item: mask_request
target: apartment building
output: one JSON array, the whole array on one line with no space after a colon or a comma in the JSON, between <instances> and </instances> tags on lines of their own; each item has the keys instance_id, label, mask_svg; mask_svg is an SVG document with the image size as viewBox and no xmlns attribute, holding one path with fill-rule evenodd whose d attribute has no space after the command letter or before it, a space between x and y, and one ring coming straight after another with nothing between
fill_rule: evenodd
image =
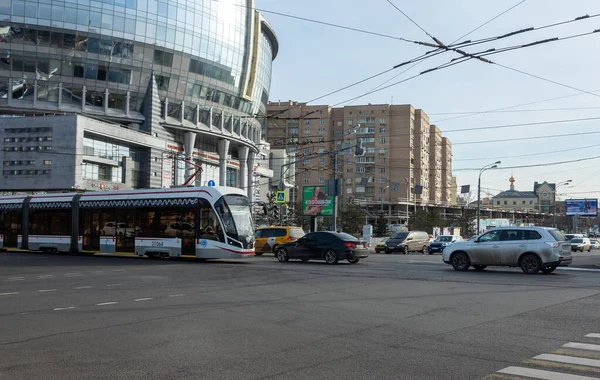
<instances>
[{"instance_id":1,"label":"apartment building","mask_svg":"<svg viewBox=\"0 0 600 380\"><path fill-rule=\"evenodd\" d=\"M440 204L442 199L442 141L443 137L440 129L435 125L430 125L430 138L429 161L429 202L433 204Z\"/></svg>"},{"instance_id":2,"label":"apartment building","mask_svg":"<svg viewBox=\"0 0 600 380\"><path fill-rule=\"evenodd\" d=\"M397 222L405 212L407 202L421 204L441 203L451 197L450 187L452 170L450 141L443 136L439 128L429 124L429 118L423 110L416 109L411 105L370 104L334 108L325 105L316 106L291 101L287 102L269 102L267 106L268 117L262 136L270 143L272 148L285 148L289 154L296 154L298 162L296 169L298 187L325 185L328 179L333 178L333 155L328 153L339 151L344 143L354 147L359 139L366 152L364 156L356 157L352 154L337 156L337 175L341 182L340 202L382 205L399 218L390 222ZM414 194L416 185L422 186L421 194Z\"/></svg>"}]
</instances>

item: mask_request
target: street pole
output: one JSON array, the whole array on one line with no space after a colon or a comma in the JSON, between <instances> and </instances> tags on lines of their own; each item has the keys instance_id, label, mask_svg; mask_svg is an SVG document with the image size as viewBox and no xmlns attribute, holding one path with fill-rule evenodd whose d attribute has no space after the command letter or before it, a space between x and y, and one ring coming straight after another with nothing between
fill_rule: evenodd
<instances>
[{"instance_id":1,"label":"street pole","mask_svg":"<svg viewBox=\"0 0 600 380\"><path fill-rule=\"evenodd\" d=\"M497 168L500 163L501 165L501 161L498 161L492 164L489 164L481 168L479 174L478 179L477 202L477 230L476 234L479 235L481 232L480 227L480 223L481 201L481 175L487 170Z\"/></svg>"},{"instance_id":2,"label":"street pole","mask_svg":"<svg viewBox=\"0 0 600 380\"><path fill-rule=\"evenodd\" d=\"M410 194L409 180L410 179L406 178L406 194L407 192L406 199L406 214L407 212L406 219L406 226L408 227L409 214L409 210Z\"/></svg>"},{"instance_id":3,"label":"street pole","mask_svg":"<svg viewBox=\"0 0 600 380\"><path fill-rule=\"evenodd\" d=\"M334 189L333 208L333 231L337 231L337 201L338 197L337 174L337 152L334 152L332 156L333 156L333 179L335 190Z\"/></svg>"}]
</instances>

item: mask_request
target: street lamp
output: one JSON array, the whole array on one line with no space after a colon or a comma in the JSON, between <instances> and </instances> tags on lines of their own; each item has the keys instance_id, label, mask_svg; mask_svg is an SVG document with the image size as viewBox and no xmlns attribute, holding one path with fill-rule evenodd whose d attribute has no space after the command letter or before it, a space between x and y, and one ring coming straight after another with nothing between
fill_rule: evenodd
<instances>
[{"instance_id":1,"label":"street lamp","mask_svg":"<svg viewBox=\"0 0 600 380\"><path fill-rule=\"evenodd\" d=\"M481 177L482 173L490 169L492 169L497 168L500 163L501 165L501 161L498 161L492 164L489 164L481 168L479 174L478 179L477 212L477 236L480 232L480 220L481 198Z\"/></svg>"},{"instance_id":2,"label":"street lamp","mask_svg":"<svg viewBox=\"0 0 600 380\"><path fill-rule=\"evenodd\" d=\"M552 224L553 228L556 228L556 224L555 220L556 214L556 194L557 196L556 189L559 187L570 185L572 181L571 179L568 180L555 186L554 194L553 199L554 197L553 214L553 222Z\"/></svg>"}]
</instances>

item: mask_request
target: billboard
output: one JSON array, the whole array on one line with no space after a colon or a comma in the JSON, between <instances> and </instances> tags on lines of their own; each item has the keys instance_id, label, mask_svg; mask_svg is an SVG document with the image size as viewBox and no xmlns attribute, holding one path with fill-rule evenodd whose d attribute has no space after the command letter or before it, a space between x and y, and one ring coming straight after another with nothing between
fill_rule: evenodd
<instances>
[{"instance_id":1,"label":"billboard","mask_svg":"<svg viewBox=\"0 0 600 380\"><path fill-rule=\"evenodd\" d=\"M598 216L598 199L569 199L565 200L566 210L566 216L576 216L574 215L583 216Z\"/></svg>"},{"instance_id":2,"label":"billboard","mask_svg":"<svg viewBox=\"0 0 600 380\"><path fill-rule=\"evenodd\" d=\"M308 216L333 216L333 211L334 197L326 194L320 186L305 186L303 189L302 199L303 215Z\"/></svg>"}]
</instances>

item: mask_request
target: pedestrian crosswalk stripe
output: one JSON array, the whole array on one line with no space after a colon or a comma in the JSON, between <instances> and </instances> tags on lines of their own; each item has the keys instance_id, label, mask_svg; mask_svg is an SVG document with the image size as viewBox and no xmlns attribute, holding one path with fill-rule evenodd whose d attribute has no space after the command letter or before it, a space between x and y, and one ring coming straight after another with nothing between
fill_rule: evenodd
<instances>
[{"instance_id":1,"label":"pedestrian crosswalk stripe","mask_svg":"<svg viewBox=\"0 0 600 380\"><path fill-rule=\"evenodd\" d=\"M512 366L513 367L508 367L498 371L499 373L529 377L531 378L545 380L600 380L600 378L568 374L550 371L541 370L529 368Z\"/></svg>"},{"instance_id":2,"label":"pedestrian crosswalk stripe","mask_svg":"<svg viewBox=\"0 0 600 380\"><path fill-rule=\"evenodd\" d=\"M551 352L554 354L564 355L577 357L581 357L600 360L600 352L581 350L572 349L566 348L561 348Z\"/></svg>"},{"instance_id":3,"label":"pedestrian crosswalk stripe","mask_svg":"<svg viewBox=\"0 0 600 380\"><path fill-rule=\"evenodd\" d=\"M548 354L541 354L533 358L535 359L544 360L563 363L581 365L585 366L598 367L600 368L600 360L591 359L574 357L562 355Z\"/></svg>"},{"instance_id":4,"label":"pedestrian crosswalk stripe","mask_svg":"<svg viewBox=\"0 0 600 380\"><path fill-rule=\"evenodd\" d=\"M588 334L584 337L593 338L600 338L600 333L591 333L589 334Z\"/></svg>"},{"instance_id":5,"label":"pedestrian crosswalk stripe","mask_svg":"<svg viewBox=\"0 0 600 380\"><path fill-rule=\"evenodd\" d=\"M565 344L562 347L579 349L595 351L600 351L600 345L581 343L570 342Z\"/></svg>"}]
</instances>

